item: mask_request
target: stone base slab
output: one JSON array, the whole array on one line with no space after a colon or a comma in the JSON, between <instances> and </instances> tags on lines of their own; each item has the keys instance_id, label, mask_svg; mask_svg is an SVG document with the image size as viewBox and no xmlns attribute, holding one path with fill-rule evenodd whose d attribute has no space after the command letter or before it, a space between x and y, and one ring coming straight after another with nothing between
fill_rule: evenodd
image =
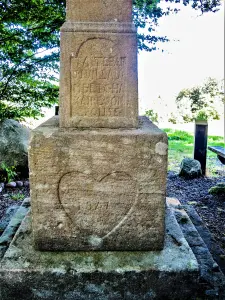
<instances>
[{"instance_id":1,"label":"stone base slab","mask_svg":"<svg viewBox=\"0 0 225 300\"><path fill-rule=\"evenodd\" d=\"M107 300L174 299L195 299L195 294L197 290L199 271L197 260L185 239L172 211L167 208L166 219L166 232L165 245L163 251L127 252L56 252L40 252L33 249L31 235L30 216L26 217L0 264L0 300L37 300L41 299L56 300L77 300L84 299Z\"/></svg>"},{"instance_id":2,"label":"stone base slab","mask_svg":"<svg viewBox=\"0 0 225 300\"><path fill-rule=\"evenodd\" d=\"M130 251L159 250L163 248L164 238L165 201L167 166L167 136L146 118L140 118L139 129L90 129L60 128L55 117L33 131L30 144L29 157L33 234L36 248L40 250L71 251L84 251L97 250L108 251L115 250Z\"/></svg>"}]
</instances>

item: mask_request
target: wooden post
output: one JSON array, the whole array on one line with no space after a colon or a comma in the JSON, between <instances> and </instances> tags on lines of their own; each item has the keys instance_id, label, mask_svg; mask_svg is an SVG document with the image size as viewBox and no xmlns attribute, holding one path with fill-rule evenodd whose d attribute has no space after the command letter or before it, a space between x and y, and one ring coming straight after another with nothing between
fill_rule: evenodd
<instances>
[{"instance_id":1,"label":"wooden post","mask_svg":"<svg viewBox=\"0 0 225 300\"><path fill-rule=\"evenodd\" d=\"M206 172L206 168L207 148L207 143L208 129L208 125L207 121L195 121L195 134L194 153L194 159L198 160L201 163L202 173L204 176Z\"/></svg>"}]
</instances>

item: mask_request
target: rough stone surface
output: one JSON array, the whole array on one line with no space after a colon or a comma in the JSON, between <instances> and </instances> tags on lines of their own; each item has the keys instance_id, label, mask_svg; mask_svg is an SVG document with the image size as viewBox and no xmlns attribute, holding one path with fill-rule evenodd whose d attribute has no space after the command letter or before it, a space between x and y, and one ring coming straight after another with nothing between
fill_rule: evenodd
<instances>
[{"instance_id":1,"label":"rough stone surface","mask_svg":"<svg viewBox=\"0 0 225 300\"><path fill-rule=\"evenodd\" d=\"M204 290L205 295L213 295L218 297L214 299L225 299L225 276L221 271L218 265L214 260L209 250L201 236L189 217L185 210L187 210L193 217L193 211L191 212L191 208L187 205L181 206L179 200L172 198L167 198L167 202L174 213L178 222L183 233L185 238L190 246L199 264L200 268L200 282L201 284L198 289ZM200 220L198 216L197 225L197 229L199 226Z\"/></svg>"},{"instance_id":2,"label":"rough stone surface","mask_svg":"<svg viewBox=\"0 0 225 300\"><path fill-rule=\"evenodd\" d=\"M4 183L0 183L0 194L3 190L5 185Z\"/></svg>"},{"instance_id":3,"label":"rough stone surface","mask_svg":"<svg viewBox=\"0 0 225 300\"><path fill-rule=\"evenodd\" d=\"M220 247L217 242L212 236L205 223L200 217L197 213L193 206L189 205L185 205L184 208L185 210L188 214L193 224L204 241L213 257L216 263L217 262L221 269L224 274L225 274L225 261L222 256L224 252ZM224 289L224 294L225 292L225 287ZM225 299L225 294L224 297Z\"/></svg>"},{"instance_id":4,"label":"rough stone surface","mask_svg":"<svg viewBox=\"0 0 225 300\"><path fill-rule=\"evenodd\" d=\"M16 300L19 294L22 300L42 299L55 300L85 299L106 300L112 299L119 300L127 299L132 300L147 299L196 299L196 294L198 290L198 264L180 229L174 216L168 208L166 216L166 229L165 246L163 251L129 252L43 252L34 250L32 244L30 223L29 216L25 219L0 264L0 296L1 300Z\"/></svg>"},{"instance_id":5,"label":"rough stone surface","mask_svg":"<svg viewBox=\"0 0 225 300\"><path fill-rule=\"evenodd\" d=\"M6 211L5 216L1 219L0 224L0 235L1 235L3 231L4 231L8 224L11 218L15 212L19 207L19 205L12 205L14 206L10 206Z\"/></svg>"},{"instance_id":6,"label":"rough stone surface","mask_svg":"<svg viewBox=\"0 0 225 300\"><path fill-rule=\"evenodd\" d=\"M132 17L132 0L118 0L114 1L108 0L91 0L93 1L85 0L81 1L67 0L67 21L86 22L131 22L132 20L131 15Z\"/></svg>"},{"instance_id":7,"label":"rough stone surface","mask_svg":"<svg viewBox=\"0 0 225 300\"><path fill-rule=\"evenodd\" d=\"M209 193L211 194L218 195L222 195L224 194L225 196L225 182L220 182L222 183L219 183L215 186L209 189Z\"/></svg>"},{"instance_id":8,"label":"rough stone surface","mask_svg":"<svg viewBox=\"0 0 225 300\"><path fill-rule=\"evenodd\" d=\"M0 123L0 163L3 162L7 164L7 166L17 166L21 169L27 171L28 169L28 151L29 131L26 127L21 125L21 124L14 120L6 120Z\"/></svg>"},{"instance_id":9,"label":"rough stone surface","mask_svg":"<svg viewBox=\"0 0 225 300\"><path fill-rule=\"evenodd\" d=\"M132 0L112 1L108 0L102 1L98 0L92 1L74 1L71 0L67 2L67 22L62 26L61 31L60 104L60 127L106 127L110 128L133 127L138 127L138 90L137 67L137 51L136 30L132 22Z\"/></svg>"},{"instance_id":10,"label":"rough stone surface","mask_svg":"<svg viewBox=\"0 0 225 300\"><path fill-rule=\"evenodd\" d=\"M140 119L140 128L131 130L107 129L86 130L62 129L57 126L57 116L33 131L29 150L30 175L34 239L37 249L54 250L145 250L162 249L164 237L164 225L167 155L167 136L146 118Z\"/></svg>"},{"instance_id":11,"label":"rough stone surface","mask_svg":"<svg viewBox=\"0 0 225 300\"><path fill-rule=\"evenodd\" d=\"M22 221L28 212L29 210L30 205L30 201L29 198L25 198L23 202L19 208L15 213L8 224L4 231L0 237L0 258L2 257L7 249L13 238Z\"/></svg>"},{"instance_id":12,"label":"rough stone surface","mask_svg":"<svg viewBox=\"0 0 225 300\"><path fill-rule=\"evenodd\" d=\"M200 162L194 159L188 158L184 158L181 163L179 175L184 177L188 179L196 178L202 175L201 166Z\"/></svg>"}]
</instances>

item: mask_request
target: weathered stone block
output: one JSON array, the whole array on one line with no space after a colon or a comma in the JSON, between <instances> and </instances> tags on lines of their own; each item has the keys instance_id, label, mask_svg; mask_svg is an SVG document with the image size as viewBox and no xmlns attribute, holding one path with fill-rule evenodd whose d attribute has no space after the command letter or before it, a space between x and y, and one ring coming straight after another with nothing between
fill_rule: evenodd
<instances>
[{"instance_id":1,"label":"weathered stone block","mask_svg":"<svg viewBox=\"0 0 225 300\"><path fill-rule=\"evenodd\" d=\"M136 32L131 23L80 23L66 22L61 29L61 59L60 82L60 127L106 127L110 128L131 127L137 127L138 123L138 91L137 68L137 53Z\"/></svg>"},{"instance_id":2,"label":"weathered stone block","mask_svg":"<svg viewBox=\"0 0 225 300\"><path fill-rule=\"evenodd\" d=\"M30 146L29 160L31 172L30 176L33 223L33 233L36 248L44 250L149 250L163 249L167 157L167 136L155 126L146 118L140 119L140 128L131 130L121 129L91 129L80 130L73 128L62 129L58 127L57 116L33 131Z\"/></svg>"},{"instance_id":3,"label":"weathered stone block","mask_svg":"<svg viewBox=\"0 0 225 300\"><path fill-rule=\"evenodd\" d=\"M165 246L162 251L147 251L127 252L119 251L107 252L103 251L97 252L59 252L37 251L33 249L29 216L25 219L13 241L0 263L0 300L15 300L19 299L32 300L46 299L51 300L84 300L88 299L103 300L148 300L152 299L156 300L166 299L170 300L181 299L197 299L199 284L199 272L198 263L182 233L171 210L167 210L166 219L166 227Z\"/></svg>"},{"instance_id":4,"label":"weathered stone block","mask_svg":"<svg viewBox=\"0 0 225 300\"><path fill-rule=\"evenodd\" d=\"M118 0L114 1L108 0L93 0L91 1L87 0L77 1L71 0L67 0L67 20L71 21L90 22L132 22L132 0Z\"/></svg>"}]
</instances>

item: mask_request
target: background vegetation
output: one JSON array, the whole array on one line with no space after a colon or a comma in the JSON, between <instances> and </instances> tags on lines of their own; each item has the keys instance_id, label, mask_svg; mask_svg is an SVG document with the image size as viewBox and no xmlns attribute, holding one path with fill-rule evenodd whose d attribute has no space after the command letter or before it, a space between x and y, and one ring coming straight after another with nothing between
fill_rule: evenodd
<instances>
[{"instance_id":1,"label":"background vegetation","mask_svg":"<svg viewBox=\"0 0 225 300\"><path fill-rule=\"evenodd\" d=\"M168 157L168 170L178 172L180 164L183 158L188 157L193 158L194 144L194 135L188 132L179 130L174 130L166 128L167 129L163 129L168 135L169 148ZM225 174L225 166L221 164L217 158L216 154L208 150L207 153L207 176L214 176L218 174L218 170ZM225 147L224 141L223 137L219 136L208 136L208 146L221 146Z\"/></svg>"},{"instance_id":2,"label":"background vegetation","mask_svg":"<svg viewBox=\"0 0 225 300\"><path fill-rule=\"evenodd\" d=\"M174 124L181 123L187 123L192 122L196 119L197 120L219 120L224 114L224 79L219 81L214 78L207 78L203 84L204 85L195 86L191 88L185 88L180 91L176 97L175 102L176 106L171 113L171 111L169 108L167 103L159 96L156 100L152 101L150 109L145 112L145 114L153 123L164 122L169 122Z\"/></svg>"}]
</instances>

